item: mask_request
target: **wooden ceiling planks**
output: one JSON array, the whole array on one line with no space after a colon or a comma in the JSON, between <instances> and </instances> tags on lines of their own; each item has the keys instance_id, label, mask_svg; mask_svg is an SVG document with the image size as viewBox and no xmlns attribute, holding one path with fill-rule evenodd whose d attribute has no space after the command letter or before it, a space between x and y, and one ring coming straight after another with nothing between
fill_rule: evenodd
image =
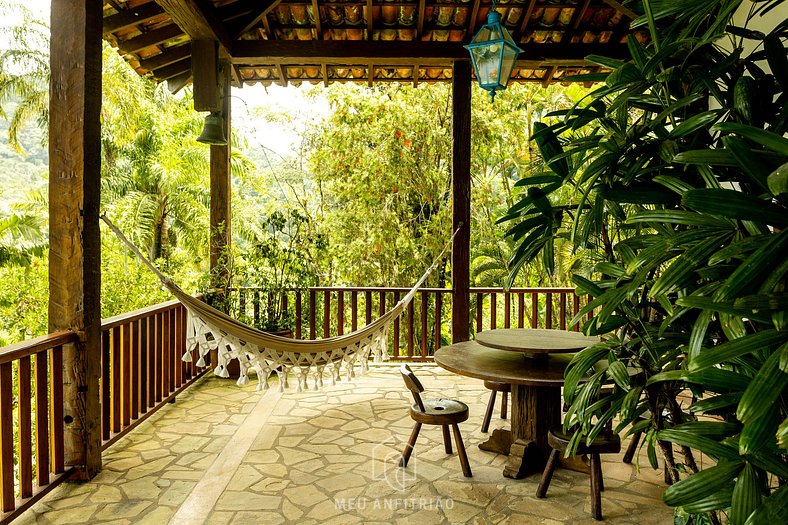
<instances>
[{"instance_id":1,"label":"wooden ceiling planks","mask_svg":"<svg viewBox=\"0 0 788 525\"><path fill-rule=\"evenodd\" d=\"M352 0L344 2L315 0L117 0L105 6L104 35L141 73L182 85L183 67L188 61L188 42L194 38L209 38L219 41L221 58L231 61L235 84L320 82L353 81L365 83L391 81L416 83L452 80L451 62L469 59L463 47L485 21L491 7L490 0ZM582 59L591 53L615 57L625 56L625 37L630 34L629 23L639 15L626 4L638 5L624 0L512 0L496 7L515 41L524 49L514 82L562 82L566 75L599 70Z\"/></svg>"}]
</instances>

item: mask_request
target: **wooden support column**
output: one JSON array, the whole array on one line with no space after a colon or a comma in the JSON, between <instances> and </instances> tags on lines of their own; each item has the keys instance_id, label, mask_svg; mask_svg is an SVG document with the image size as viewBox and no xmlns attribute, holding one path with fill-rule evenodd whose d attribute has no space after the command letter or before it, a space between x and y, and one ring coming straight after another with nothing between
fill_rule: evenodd
<instances>
[{"instance_id":1,"label":"wooden support column","mask_svg":"<svg viewBox=\"0 0 788 525\"><path fill-rule=\"evenodd\" d=\"M99 389L101 362L100 285L101 281L99 213L100 195L100 145L102 2L98 0L75 2L71 0L51 0L51 19L49 137L49 230L50 246L48 323L50 332L65 329L74 330L79 336L79 342L63 346L62 368L51 372L63 375L63 419L65 464L76 466L81 478L90 479L101 470L101 420Z\"/></svg>"},{"instance_id":2,"label":"wooden support column","mask_svg":"<svg viewBox=\"0 0 788 525\"><path fill-rule=\"evenodd\" d=\"M471 163L471 66L469 61L455 61L453 67L452 106L452 201L453 209L452 231L462 224L461 228L454 240L452 251L451 271L453 295L452 310L452 344L469 340L470 284L470 203L471 181L470 173Z\"/></svg>"},{"instance_id":3,"label":"wooden support column","mask_svg":"<svg viewBox=\"0 0 788 525\"><path fill-rule=\"evenodd\" d=\"M214 288L223 288L229 285L230 271L231 219L231 185L230 162L231 121L230 108L230 68L227 62L221 64L219 71L220 97L222 104L221 112L225 134L228 140L228 144L223 146L215 145L210 145L210 244L211 248L210 257L210 264Z\"/></svg>"}]
</instances>

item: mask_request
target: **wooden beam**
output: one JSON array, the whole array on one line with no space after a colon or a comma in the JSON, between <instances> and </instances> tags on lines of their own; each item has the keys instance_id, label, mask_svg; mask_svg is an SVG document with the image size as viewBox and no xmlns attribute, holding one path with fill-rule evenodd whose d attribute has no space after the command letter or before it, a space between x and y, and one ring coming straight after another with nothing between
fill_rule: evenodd
<instances>
[{"instance_id":1,"label":"wooden beam","mask_svg":"<svg viewBox=\"0 0 788 525\"><path fill-rule=\"evenodd\" d=\"M103 34L113 33L117 31L143 23L161 16L166 13L156 2L151 2L124 10L114 15L103 18Z\"/></svg>"},{"instance_id":2,"label":"wooden beam","mask_svg":"<svg viewBox=\"0 0 788 525\"><path fill-rule=\"evenodd\" d=\"M140 60L140 66L145 69L152 71L171 64L190 56L192 51L192 47L189 43L183 45L169 48L159 55L157 55L148 59Z\"/></svg>"},{"instance_id":3,"label":"wooden beam","mask_svg":"<svg viewBox=\"0 0 788 525\"><path fill-rule=\"evenodd\" d=\"M622 13L629 18L633 20L641 15L639 14L615 0L603 0L603 2L612 7L618 11Z\"/></svg>"},{"instance_id":4,"label":"wooden beam","mask_svg":"<svg viewBox=\"0 0 788 525\"><path fill-rule=\"evenodd\" d=\"M367 68L368 78L368 85L369 87L373 87L374 83L374 64L370 63Z\"/></svg>"},{"instance_id":5,"label":"wooden beam","mask_svg":"<svg viewBox=\"0 0 788 525\"><path fill-rule=\"evenodd\" d=\"M456 61L453 66L452 101L452 231L461 228L452 245L451 262L451 274L453 295L452 300L452 344L469 340L470 284L471 159L471 64L467 61Z\"/></svg>"},{"instance_id":6,"label":"wooden beam","mask_svg":"<svg viewBox=\"0 0 788 525\"><path fill-rule=\"evenodd\" d=\"M280 63L275 64L275 65L279 78L279 82L282 87L286 87L288 83L287 75L285 70L282 64Z\"/></svg>"},{"instance_id":7,"label":"wooden beam","mask_svg":"<svg viewBox=\"0 0 788 525\"><path fill-rule=\"evenodd\" d=\"M52 370L52 376L63 378L63 436L53 436L53 440L64 438L65 463L76 468L80 479L90 479L101 470L101 412L99 391L101 371L101 245L99 224L101 164L102 8L102 2L74 2L70 0L51 0L51 21L49 115L49 331L71 330L79 334L79 342L63 345L62 368Z\"/></svg>"},{"instance_id":8,"label":"wooden beam","mask_svg":"<svg viewBox=\"0 0 788 525\"><path fill-rule=\"evenodd\" d=\"M547 70L543 78L542 82L542 86L543 88L547 88L549 86L556 71L556 66L550 66Z\"/></svg>"},{"instance_id":9,"label":"wooden beam","mask_svg":"<svg viewBox=\"0 0 788 525\"><path fill-rule=\"evenodd\" d=\"M168 90L173 94L177 93L182 89L191 83L192 80L191 71L185 71L185 72L177 76L167 79Z\"/></svg>"},{"instance_id":10,"label":"wooden beam","mask_svg":"<svg viewBox=\"0 0 788 525\"><path fill-rule=\"evenodd\" d=\"M230 262L227 258L231 256L230 252L231 240L231 177L230 163L231 149L231 130L230 75L227 67L222 67L220 71L220 79L222 90L222 113L225 135L228 140L227 145L210 145L210 263L212 286L217 289L224 289L228 286Z\"/></svg>"},{"instance_id":11,"label":"wooden beam","mask_svg":"<svg viewBox=\"0 0 788 525\"><path fill-rule=\"evenodd\" d=\"M325 88L326 87L328 87L328 80L327 65L322 63L321 68L321 73Z\"/></svg>"},{"instance_id":12,"label":"wooden beam","mask_svg":"<svg viewBox=\"0 0 788 525\"><path fill-rule=\"evenodd\" d=\"M251 13L257 9L259 5L259 0L239 0L239 1L219 7L217 11L220 18L225 21L232 20Z\"/></svg>"},{"instance_id":13,"label":"wooden beam","mask_svg":"<svg viewBox=\"0 0 788 525\"><path fill-rule=\"evenodd\" d=\"M268 13L278 6L281 2L281 0L263 0L258 3L258 7L254 15L250 18L242 25L237 28L233 31L234 35L234 39L236 39L252 28L259 22L266 17Z\"/></svg>"},{"instance_id":14,"label":"wooden beam","mask_svg":"<svg viewBox=\"0 0 788 525\"><path fill-rule=\"evenodd\" d=\"M367 40L372 42L373 38L373 18L372 14L373 12L373 0L366 0L367 14Z\"/></svg>"},{"instance_id":15,"label":"wooden beam","mask_svg":"<svg viewBox=\"0 0 788 525\"><path fill-rule=\"evenodd\" d=\"M320 19L320 14L318 0L312 0L312 7L314 19L315 23L316 35L317 40L322 40L323 38L322 23Z\"/></svg>"},{"instance_id":16,"label":"wooden beam","mask_svg":"<svg viewBox=\"0 0 788 525\"><path fill-rule=\"evenodd\" d=\"M231 55L232 40L224 25L210 0L156 0L172 19L192 40L205 39L210 39L218 41L224 54Z\"/></svg>"},{"instance_id":17,"label":"wooden beam","mask_svg":"<svg viewBox=\"0 0 788 525\"><path fill-rule=\"evenodd\" d=\"M193 102L195 111L220 111L223 105L219 80L219 70L218 51L216 41L211 39L192 40L191 71L193 82Z\"/></svg>"},{"instance_id":18,"label":"wooden beam","mask_svg":"<svg viewBox=\"0 0 788 525\"><path fill-rule=\"evenodd\" d=\"M162 28L151 31L142 35L137 36L124 41L118 41L118 47L123 51L129 53L136 53L141 50L151 46L158 45L182 35L182 31L177 25L173 23Z\"/></svg>"},{"instance_id":19,"label":"wooden beam","mask_svg":"<svg viewBox=\"0 0 788 525\"><path fill-rule=\"evenodd\" d=\"M413 88L417 87L419 80L419 74L420 66L417 64L413 66L413 74L412 72L413 78Z\"/></svg>"},{"instance_id":20,"label":"wooden beam","mask_svg":"<svg viewBox=\"0 0 788 525\"><path fill-rule=\"evenodd\" d=\"M524 35L525 30L529 22L535 6L537 0L531 0L525 12L519 28L517 32L515 33L514 38L516 44L521 47L520 43Z\"/></svg>"},{"instance_id":21,"label":"wooden beam","mask_svg":"<svg viewBox=\"0 0 788 525\"><path fill-rule=\"evenodd\" d=\"M173 63L167 66L157 69L154 73L155 78L162 80L167 80L182 74L183 72L191 70L191 58L187 58Z\"/></svg>"},{"instance_id":22,"label":"wooden beam","mask_svg":"<svg viewBox=\"0 0 788 525\"><path fill-rule=\"evenodd\" d=\"M480 7L481 0L474 0L473 8L468 23L468 33L466 36L465 41L469 41L475 36L476 28L476 20L478 16L478 12Z\"/></svg>"},{"instance_id":23,"label":"wooden beam","mask_svg":"<svg viewBox=\"0 0 788 525\"><path fill-rule=\"evenodd\" d=\"M468 53L459 42L385 41L305 41L283 40L242 40L234 43L231 62L244 66L271 65L277 63L288 65L315 65L322 64L353 65L366 64L371 61L377 65L400 66L410 66L414 65L450 67L456 61L469 61ZM530 61L560 63L565 62L584 63L584 57L590 54L598 54L614 58L625 58L628 54L626 45L618 44L526 44L521 46L523 50L522 56Z\"/></svg>"}]
</instances>

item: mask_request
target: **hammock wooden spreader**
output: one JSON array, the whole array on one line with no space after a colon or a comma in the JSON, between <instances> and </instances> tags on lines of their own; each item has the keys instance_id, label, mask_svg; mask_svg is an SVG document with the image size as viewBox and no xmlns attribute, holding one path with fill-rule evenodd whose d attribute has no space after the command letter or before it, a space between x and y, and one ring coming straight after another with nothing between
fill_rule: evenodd
<instances>
[{"instance_id":1,"label":"hammock wooden spreader","mask_svg":"<svg viewBox=\"0 0 788 525\"><path fill-rule=\"evenodd\" d=\"M348 380L354 376L354 365L358 363L362 372L367 370L370 355L376 361L387 361L387 332L392 322L399 317L439 262L459 231L460 225L442 251L410 291L388 311L368 325L348 334L317 340L298 340L279 336L258 330L235 319L185 292L151 263L106 216L102 215L102 219L123 243L159 278L162 283L187 309L187 326L186 349L183 360L191 363L194 350L198 355L197 366L205 366L205 356L212 350L218 350L218 363L213 372L219 377L229 377L227 366L231 359L238 359L240 367L239 385L247 384L249 370L254 369L258 379L258 390L267 389L269 375L277 373L280 390L287 386L287 375L292 370L298 382L297 391L308 388L308 378L313 377L315 389L323 386L323 374L328 371L333 385L344 372Z\"/></svg>"}]
</instances>

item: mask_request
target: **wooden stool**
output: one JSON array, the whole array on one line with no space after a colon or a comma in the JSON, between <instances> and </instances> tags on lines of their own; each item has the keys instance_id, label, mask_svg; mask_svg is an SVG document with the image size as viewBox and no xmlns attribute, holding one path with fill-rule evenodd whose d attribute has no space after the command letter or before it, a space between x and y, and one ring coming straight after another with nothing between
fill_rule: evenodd
<instances>
[{"instance_id":1,"label":"wooden stool","mask_svg":"<svg viewBox=\"0 0 788 525\"><path fill-rule=\"evenodd\" d=\"M622 447L619 436L613 433L607 434L602 432L590 445L586 445L584 441L579 444L576 451L576 455L585 454L590 456L591 469L592 516L597 520L602 520L601 503L601 493L604 489L600 455L604 453L618 453ZM559 426L550 430L548 434L548 442L553 449L546 465L536 492L536 497L541 498L545 497L554 471L559 458L559 454L567 449L572 435L565 434Z\"/></svg>"},{"instance_id":2,"label":"wooden stool","mask_svg":"<svg viewBox=\"0 0 788 525\"><path fill-rule=\"evenodd\" d=\"M410 416L415 422L411 435L404 449L400 463L400 467L406 467L418 437L422 424L440 425L442 429L445 450L447 454L452 454L452 449L448 426L452 428L464 477L473 477L458 425L458 423L468 420L469 413L468 406L460 401L448 399L432 399L422 400L420 394L425 389L408 365L402 365L401 372L404 382L412 394L415 402L410 409Z\"/></svg>"},{"instance_id":3,"label":"wooden stool","mask_svg":"<svg viewBox=\"0 0 788 525\"><path fill-rule=\"evenodd\" d=\"M488 431L494 407L497 392L502 392L501 413L501 419L507 419L508 409L508 396L511 391L511 384L495 381L485 380L484 383L485 388L491 390L491 393L488 404L482 424L481 429L482 433L487 433Z\"/></svg>"}]
</instances>

